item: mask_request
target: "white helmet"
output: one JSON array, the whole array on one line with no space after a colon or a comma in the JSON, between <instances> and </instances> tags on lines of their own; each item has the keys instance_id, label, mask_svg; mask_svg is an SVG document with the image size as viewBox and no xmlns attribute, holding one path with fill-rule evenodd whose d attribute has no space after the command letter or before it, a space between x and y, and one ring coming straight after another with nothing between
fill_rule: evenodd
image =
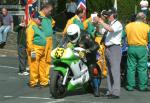
<instances>
[{"instance_id":1,"label":"white helmet","mask_svg":"<svg viewBox=\"0 0 150 103\"><path fill-rule=\"evenodd\" d=\"M79 40L80 36L80 30L79 26L75 24L71 24L67 29L67 33L69 40L73 43L75 43Z\"/></svg>"}]
</instances>

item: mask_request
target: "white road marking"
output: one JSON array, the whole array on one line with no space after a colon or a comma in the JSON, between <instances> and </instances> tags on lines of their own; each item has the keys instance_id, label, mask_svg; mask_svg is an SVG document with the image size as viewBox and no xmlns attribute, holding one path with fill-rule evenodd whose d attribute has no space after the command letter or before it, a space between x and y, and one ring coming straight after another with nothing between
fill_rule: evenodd
<instances>
[{"instance_id":1,"label":"white road marking","mask_svg":"<svg viewBox=\"0 0 150 103\"><path fill-rule=\"evenodd\" d=\"M74 102L78 102L80 101L74 100L60 99L54 99L42 97L33 97L23 96L19 96L16 98L23 99L34 99L47 100L52 100L48 102L43 102L46 103L59 103L67 101L65 102L71 102L69 103ZM81 101L79 102L82 103L107 103L105 102L99 102L85 101ZM12 98L17 96L3 96L3 98Z\"/></svg>"},{"instance_id":2,"label":"white road marking","mask_svg":"<svg viewBox=\"0 0 150 103\"><path fill-rule=\"evenodd\" d=\"M7 57L7 55L0 55L0 57Z\"/></svg>"},{"instance_id":3,"label":"white road marking","mask_svg":"<svg viewBox=\"0 0 150 103\"><path fill-rule=\"evenodd\" d=\"M0 65L0 68L5 68L18 70L20 68L15 67L7 66ZM26 69L29 70L30 70L28 66ZM49 66L52 67L54 67L54 65Z\"/></svg>"},{"instance_id":4,"label":"white road marking","mask_svg":"<svg viewBox=\"0 0 150 103\"><path fill-rule=\"evenodd\" d=\"M0 68L5 68L18 70L18 68L9 66L4 66L0 65Z\"/></svg>"},{"instance_id":5,"label":"white road marking","mask_svg":"<svg viewBox=\"0 0 150 103\"><path fill-rule=\"evenodd\" d=\"M65 101L64 99L59 99L54 101L48 102L45 103L57 103Z\"/></svg>"},{"instance_id":6,"label":"white road marking","mask_svg":"<svg viewBox=\"0 0 150 103\"><path fill-rule=\"evenodd\" d=\"M38 97L30 97L20 96L17 98L26 99L40 99L49 100L50 98Z\"/></svg>"},{"instance_id":7,"label":"white road marking","mask_svg":"<svg viewBox=\"0 0 150 103\"><path fill-rule=\"evenodd\" d=\"M2 96L5 98L12 98L14 96Z\"/></svg>"},{"instance_id":8,"label":"white road marking","mask_svg":"<svg viewBox=\"0 0 150 103\"><path fill-rule=\"evenodd\" d=\"M13 50L7 49L1 49L1 51L12 52L17 52L17 50Z\"/></svg>"},{"instance_id":9,"label":"white road marking","mask_svg":"<svg viewBox=\"0 0 150 103\"><path fill-rule=\"evenodd\" d=\"M74 100L66 100L66 101L71 103L72 102L78 102L80 101ZM79 102L82 103L92 103L94 102L88 101L81 101Z\"/></svg>"}]
</instances>

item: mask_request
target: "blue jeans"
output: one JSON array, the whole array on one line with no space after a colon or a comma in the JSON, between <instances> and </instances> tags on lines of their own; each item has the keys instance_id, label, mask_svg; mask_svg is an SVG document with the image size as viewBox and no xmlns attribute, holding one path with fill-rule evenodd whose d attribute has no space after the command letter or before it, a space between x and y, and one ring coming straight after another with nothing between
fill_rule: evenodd
<instances>
[{"instance_id":1,"label":"blue jeans","mask_svg":"<svg viewBox=\"0 0 150 103\"><path fill-rule=\"evenodd\" d=\"M11 30L11 26L10 25L6 26L2 25L0 28L0 43L5 42L6 42L8 32Z\"/></svg>"}]
</instances>

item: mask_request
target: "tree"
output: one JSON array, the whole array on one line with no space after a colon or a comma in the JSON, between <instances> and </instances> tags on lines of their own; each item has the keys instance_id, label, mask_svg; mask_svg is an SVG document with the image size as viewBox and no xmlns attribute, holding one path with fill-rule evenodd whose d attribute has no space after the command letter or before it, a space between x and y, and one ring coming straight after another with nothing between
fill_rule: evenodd
<instances>
[{"instance_id":1,"label":"tree","mask_svg":"<svg viewBox=\"0 0 150 103\"><path fill-rule=\"evenodd\" d=\"M139 5L141 0L118 0L118 15L119 19L124 20L125 22L125 20L130 18L132 14L133 15L135 12L135 6L137 6L137 12L141 11L140 10L140 6ZM108 10L109 9L113 7L114 1L115 0L87 0L87 2L88 14L92 13L94 11L100 11L104 9ZM148 15L148 19L150 16L150 15ZM150 4L150 0L148 0L149 2Z\"/></svg>"}]
</instances>

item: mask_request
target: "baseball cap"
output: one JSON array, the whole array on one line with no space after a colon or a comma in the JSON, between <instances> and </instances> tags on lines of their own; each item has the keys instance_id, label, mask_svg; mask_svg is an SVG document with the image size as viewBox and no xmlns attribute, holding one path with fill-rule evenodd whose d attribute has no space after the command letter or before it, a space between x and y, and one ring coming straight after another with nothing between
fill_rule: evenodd
<instances>
[{"instance_id":1,"label":"baseball cap","mask_svg":"<svg viewBox=\"0 0 150 103\"><path fill-rule=\"evenodd\" d=\"M107 17L109 15L107 10L102 10L99 15L102 16Z\"/></svg>"},{"instance_id":2,"label":"baseball cap","mask_svg":"<svg viewBox=\"0 0 150 103\"><path fill-rule=\"evenodd\" d=\"M113 14L117 14L116 10L113 8L114 9L110 9L107 11L107 15L110 16Z\"/></svg>"}]
</instances>

